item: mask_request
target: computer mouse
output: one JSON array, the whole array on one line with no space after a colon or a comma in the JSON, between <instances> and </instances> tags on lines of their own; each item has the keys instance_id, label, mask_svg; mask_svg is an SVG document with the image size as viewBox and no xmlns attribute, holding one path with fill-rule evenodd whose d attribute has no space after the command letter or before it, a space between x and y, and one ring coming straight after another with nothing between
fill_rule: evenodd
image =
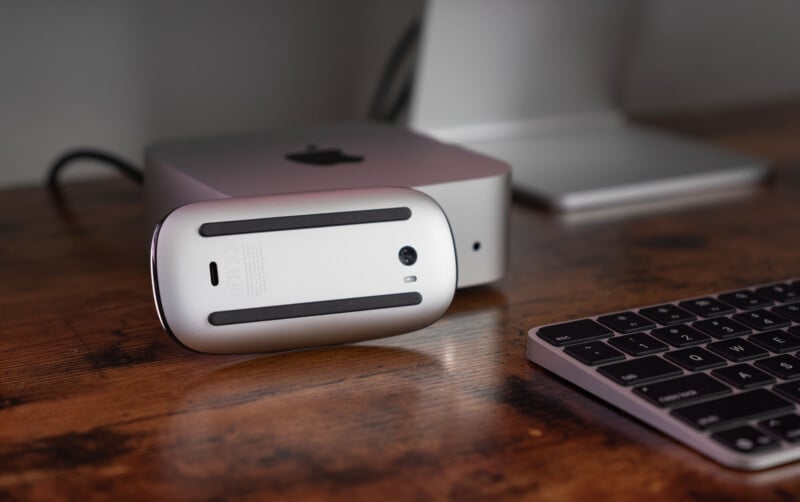
<instances>
[{"instance_id":1,"label":"computer mouse","mask_svg":"<svg viewBox=\"0 0 800 502\"><path fill-rule=\"evenodd\" d=\"M416 190L404 188L371 188L222 199L191 203L172 211L156 227L151 242L151 279L158 316L165 330L184 346L197 352L227 354L279 351L352 342L400 334L423 328L442 316L452 301L457 281L456 255L452 232L446 216L434 200Z\"/></svg>"}]
</instances>

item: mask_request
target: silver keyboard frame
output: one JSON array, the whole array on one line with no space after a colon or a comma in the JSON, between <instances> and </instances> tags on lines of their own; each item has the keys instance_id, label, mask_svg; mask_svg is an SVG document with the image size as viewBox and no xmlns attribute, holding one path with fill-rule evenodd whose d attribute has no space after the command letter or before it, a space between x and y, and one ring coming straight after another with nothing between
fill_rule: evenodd
<instances>
[{"instance_id":1,"label":"silver keyboard frame","mask_svg":"<svg viewBox=\"0 0 800 502\"><path fill-rule=\"evenodd\" d=\"M666 434L676 440L723 465L732 468L751 471L761 470L800 460L800 443L789 444L779 437L780 448L754 453L744 453L729 449L711 438L712 431L702 432L669 414L672 408L662 408L633 393L633 388L639 385L623 386L596 371L601 365L591 366L583 364L563 351L568 346L555 347L537 335L537 331L542 328L571 321L566 321L533 327L528 331L527 356L529 360ZM590 319L597 321L598 317L626 311L638 312L642 309L667 304L674 304L707 296L717 298L722 294L744 290L751 290L784 282L789 284L798 278L782 280L687 298L605 313L594 316L576 318L571 320ZM697 373L710 373L712 369L701 371L689 371L677 365L685 375ZM731 395L751 391L756 389L741 390L727 384L733 390ZM800 413L800 404L782 396L796 407L794 413ZM753 425L767 417L761 417L741 424ZM598 341L607 341L614 336L625 336L611 329L615 334ZM627 360L640 358L645 356L631 356L621 351ZM735 308L736 312L718 317L729 317L734 314L748 311ZM788 304L776 302L771 308ZM778 382L774 385L787 382L777 377ZM638 333L648 333L652 330L645 329ZM670 351L678 349L668 344ZM656 328L665 326L655 322ZM770 389L771 385L757 387ZM686 405L705 401L701 399ZM704 347L705 343L694 346ZM800 325L792 321L792 326ZM742 339L750 335L742 335ZM705 318L697 316L698 320Z\"/></svg>"}]
</instances>

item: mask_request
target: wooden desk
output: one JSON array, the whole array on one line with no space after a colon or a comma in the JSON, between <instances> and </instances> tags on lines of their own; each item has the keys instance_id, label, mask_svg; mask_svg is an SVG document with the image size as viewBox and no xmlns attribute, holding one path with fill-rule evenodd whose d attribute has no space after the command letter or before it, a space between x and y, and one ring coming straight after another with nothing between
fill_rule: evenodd
<instances>
[{"instance_id":1,"label":"wooden desk","mask_svg":"<svg viewBox=\"0 0 800 502\"><path fill-rule=\"evenodd\" d=\"M706 499L710 497L754 498L800 498L800 465L750 475L724 469L527 362L525 355L526 330L534 325L800 275L800 171L789 168L800 160L800 106L660 118L652 121L749 152L772 156L781 163L775 181L766 187L701 204L629 215L602 214L567 221L516 202L512 215L511 267L506 279L493 285L459 292L447 315L429 328L409 335L343 347L275 355L221 356L196 355L178 346L161 330L153 308L147 267L142 190L124 180L71 184L65 189L66 206L60 210L44 188L25 188L0 192L0 292L0 499L172 498L397 499L589 499L603 497Z\"/></svg>"}]
</instances>

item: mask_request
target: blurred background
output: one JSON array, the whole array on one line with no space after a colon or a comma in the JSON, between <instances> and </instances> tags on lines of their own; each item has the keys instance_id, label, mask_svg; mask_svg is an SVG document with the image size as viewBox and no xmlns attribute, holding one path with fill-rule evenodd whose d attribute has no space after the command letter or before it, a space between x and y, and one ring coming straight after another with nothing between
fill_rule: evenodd
<instances>
[{"instance_id":1,"label":"blurred background","mask_svg":"<svg viewBox=\"0 0 800 502\"><path fill-rule=\"evenodd\" d=\"M423 0L80 0L0 0L0 186L42 183L48 164L64 150L79 146L101 147L140 163L145 144L175 138L259 130L282 125L364 118L391 49L412 20L424 13ZM795 0L640 0L638 27L621 87L624 109L634 113L722 107L800 98L800 3ZM108 170L90 166L70 172L67 177L95 176Z\"/></svg>"}]
</instances>

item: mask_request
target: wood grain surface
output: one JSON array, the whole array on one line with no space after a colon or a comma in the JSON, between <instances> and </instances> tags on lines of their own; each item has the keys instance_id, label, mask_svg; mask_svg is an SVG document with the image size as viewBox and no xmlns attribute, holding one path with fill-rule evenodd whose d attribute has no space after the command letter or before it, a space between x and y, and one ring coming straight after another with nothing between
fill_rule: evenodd
<instances>
[{"instance_id":1,"label":"wood grain surface","mask_svg":"<svg viewBox=\"0 0 800 502\"><path fill-rule=\"evenodd\" d=\"M639 119L775 160L778 167L773 181L747 192L711 194L673 206L660 205L563 217L515 201L512 212L510 269L506 278L496 284L460 291L448 313L434 325L412 334L347 346L269 355L217 356L195 354L175 344L160 328L151 297L142 188L119 180L67 184L60 201L40 186L0 191L0 499L79 500L109 499L458 500L536 499L775 500L800 499L800 464L753 474L724 469L525 360L526 331L532 326L800 275L800 105L775 105L751 110L698 113Z\"/></svg>"}]
</instances>

